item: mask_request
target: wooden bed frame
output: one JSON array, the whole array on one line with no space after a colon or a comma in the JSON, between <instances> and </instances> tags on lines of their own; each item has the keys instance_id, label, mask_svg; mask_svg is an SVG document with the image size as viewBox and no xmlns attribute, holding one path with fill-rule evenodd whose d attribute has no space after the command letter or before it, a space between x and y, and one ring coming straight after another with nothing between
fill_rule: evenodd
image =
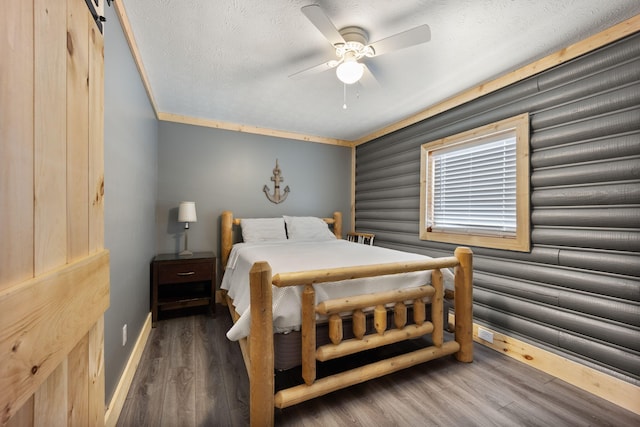
<instances>
[{"instance_id":1,"label":"wooden bed frame","mask_svg":"<svg viewBox=\"0 0 640 427\"><path fill-rule=\"evenodd\" d=\"M431 360L453 354L460 362L473 362L472 321L472 251L465 247L457 247L453 256L419 261L275 274L267 262L258 262L253 265L250 274L251 331L249 337L241 340L240 344L250 380L250 425L274 425L274 408L284 408L356 384ZM305 383L275 392L274 377L274 354L272 296L272 287L303 286L302 303L302 377ZM314 284L415 271L432 270L431 285L325 301L315 306ZM316 361L325 361L428 334L434 345L316 380ZM454 268L455 340L444 341L443 303L444 299L442 268ZM234 218L232 212L224 211L221 220L221 262L225 268L233 243L233 227L240 224L240 219ZM316 313L329 316L329 335L331 343L316 348ZM352 312L354 339L343 339L341 318L339 313ZM341 212L335 212L333 218L324 218L331 225L337 238L341 238ZM364 308L373 308L373 318L376 332L366 334ZM393 325L388 329L385 304L394 303ZM426 321L425 304L422 299L431 296L431 321ZM403 301L413 301L413 322L407 323L407 308ZM234 321L239 317L234 308L232 300L227 296L227 302Z\"/></svg>"}]
</instances>

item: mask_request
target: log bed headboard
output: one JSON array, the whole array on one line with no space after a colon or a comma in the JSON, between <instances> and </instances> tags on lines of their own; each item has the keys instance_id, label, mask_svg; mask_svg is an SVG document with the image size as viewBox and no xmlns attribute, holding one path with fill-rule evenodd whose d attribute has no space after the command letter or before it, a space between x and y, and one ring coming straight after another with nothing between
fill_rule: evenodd
<instances>
[{"instance_id":1,"label":"log bed headboard","mask_svg":"<svg viewBox=\"0 0 640 427\"><path fill-rule=\"evenodd\" d=\"M223 270L225 267L234 242L233 233L234 226L239 226L241 223L241 218L234 218L232 211L223 211L221 215L221 263ZM328 225L332 226L332 230L337 239L342 239L342 213L337 211L333 213L333 217L323 219Z\"/></svg>"}]
</instances>

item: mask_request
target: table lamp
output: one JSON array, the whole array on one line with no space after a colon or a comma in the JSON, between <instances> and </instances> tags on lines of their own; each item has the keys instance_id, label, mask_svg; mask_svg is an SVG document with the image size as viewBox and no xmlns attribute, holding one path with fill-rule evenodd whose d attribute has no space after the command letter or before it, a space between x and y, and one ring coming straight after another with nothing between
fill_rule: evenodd
<instances>
[{"instance_id":1,"label":"table lamp","mask_svg":"<svg viewBox=\"0 0 640 427\"><path fill-rule=\"evenodd\" d=\"M184 250L179 253L179 256L191 256L194 254L188 250L188 237L189 223L193 222L197 222L197 219L195 206L195 202L182 201L179 205L178 218L178 222L185 222L185 246Z\"/></svg>"}]
</instances>

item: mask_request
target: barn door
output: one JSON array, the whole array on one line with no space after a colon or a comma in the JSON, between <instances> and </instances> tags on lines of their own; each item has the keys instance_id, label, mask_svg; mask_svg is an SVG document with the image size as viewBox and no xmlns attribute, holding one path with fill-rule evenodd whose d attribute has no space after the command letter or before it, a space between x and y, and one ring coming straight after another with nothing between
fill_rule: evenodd
<instances>
[{"instance_id":1,"label":"barn door","mask_svg":"<svg viewBox=\"0 0 640 427\"><path fill-rule=\"evenodd\" d=\"M0 356L0 425L102 425L104 421L104 353L103 316L109 302L109 254L104 248L103 181L103 40L83 0L11 0L3 3L0 17Z\"/></svg>"}]
</instances>

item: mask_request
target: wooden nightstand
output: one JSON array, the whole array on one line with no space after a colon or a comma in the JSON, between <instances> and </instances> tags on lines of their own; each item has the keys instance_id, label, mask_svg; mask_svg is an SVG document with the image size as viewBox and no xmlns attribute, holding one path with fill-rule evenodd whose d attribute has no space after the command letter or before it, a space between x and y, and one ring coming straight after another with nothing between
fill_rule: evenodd
<instances>
[{"instance_id":1,"label":"wooden nightstand","mask_svg":"<svg viewBox=\"0 0 640 427\"><path fill-rule=\"evenodd\" d=\"M161 254L156 256L151 263L151 297L152 325L155 326L160 311L175 310L192 307L208 305L213 317L215 315L216 256L210 252L197 252L189 257L181 257L176 254Z\"/></svg>"}]
</instances>

